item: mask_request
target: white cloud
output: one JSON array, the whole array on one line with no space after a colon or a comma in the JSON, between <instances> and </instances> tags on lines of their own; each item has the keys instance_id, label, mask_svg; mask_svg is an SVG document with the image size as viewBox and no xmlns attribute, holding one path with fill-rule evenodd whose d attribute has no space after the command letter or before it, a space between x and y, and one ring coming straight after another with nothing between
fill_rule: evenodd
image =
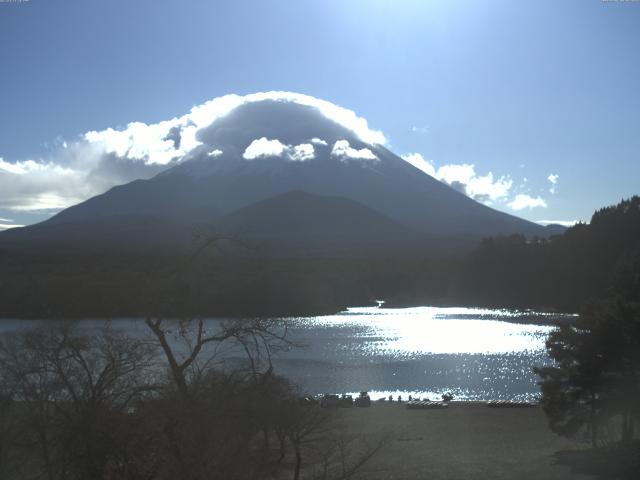
<instances>
[{"instance_id":1,"label":"white cloud","mask_svg":"<svg viewBox=\"0 0 640 480\"><path fill-rule=\"evenodd\" d=\"M468 164L450 164L438 168L437 174L437 178L445 183L452 184L456 182L466 185L475 177L475 169L474 165Z\"/></svg>"},{"instance_id":2,"label":"white cloud","mask_svg":"<svg viewBox=\"0 0 640 480\"><path fill-rule=\"evenodd\" d=\"M87 185L76 171L68 166L59 165L52 162L37 162L33 160L29 160L13 163L7 162L0 158L0 205L8 210L21 211L59 209L68 206L70 201L80 202L83 197L74 195L71 191L85 189Z\"/></svg>"},{"instance_id":3,"label":"white cloud","mask_svg":"<svg viewBox=\"0 0 640 480\"><path fill-rule=\"evenodd\" d=\"M425 125L421 126L412 126L411 131L412 129L412 132L421 134L425 134L429 132L430 128L428 125Z\"/></svg>"},{"instance_id":4,"label":"white cloud","mask_svg":"<svg viewBox=\"0 0 640 480\"><path fill-rule=\"evenodd\" d=\"M306 95L290 92L272 91L241 96L233 94L219 97L192 108L189 113L180 117L150 125L140 122L132 122L123 130L108 129L100 131L90 131L83 136L88 142L100 144L107 153L114 153L121 157L140 159L153 164L167 164L172 160L182 156L200 144L196 137L197 131L211 124L216 120L223 117L241 105L268 100L286 103L293 103L315 108L324 116L350 130L362 141L373 144L385 144L386 140L382 132L370 129L366 120L358 116L352 111L323 100Z\"/></svg>"},{"instance_id":5,"label":"white cloud","mask_svg":"<svg viewBox=\"0 0 640 480\"><path fill-rule=\"evenodd\" d=\"M45 172L51 170L57 173L63 173L68 172L68 170L58 165L51 163L40 163L33 160L20 161L15 163L6 162L0 157L0 173L7 173L17 175L25 175L30 173Z\"/></svg>"},{"instance_id":6,"label":"white cloud","mask_svg":"<svg viewBox=\"0 0 640 480\"><path fill-rule=\"evenodd\" d=\"M287 148L280 140L269 140L266 136L253 141L247 148L241 156L246 160L255 160L256 158L267 157L279 157L283 155Z\"/></svg>"},{"instance_id":7,"label":"white cloud","mask_svg":"<svg viewBox=\"0 0 640 480\"><path fill-rule=\"evenodd\" d=\"M289 153L291 160L298 161L304 161L313 159L315 156L315 150L312 144L302 144L294 146L292 150Z\"/></svg>"},{"instance_id":8,"label":"white cloud","mask_svg":"<svg viewBox=\"0 0 640 480\"><path fill-rule=\"evenodd\" d=\"M90 197L103 192L115 185L123 184L138 178L149 178L167 167L156 165L146 165L145 163L118 157L114 154L107 154L98 147L84 140L80 140L56 151L50 159L29 160L12 163L0 159L0 207L7 210L20 211L56 211L80 202Z\"/></svg>"},{"instance_id":9,"label":"white cloud","mask_svg":"<svg viewBox=\"0 0 640 480\"><path fill-rule=\"evenodd\" d=\"M243 158L247 160L252 160L264 157L274 157L283 156L288 147L276 139L271 140L264 137L261 138L254 140L251 143L246 149L243 154Z\"/></svg>"},{"instance_id":10,"label":"white cloud","mask_svg":"<svg viewBox=\"0 0 640 480\"><path fill-rule=\"evenodd\" d=\"M331 154L337 157L354 159L373 160L377 160L377 158L373 152L369 148L356 149L350 146L350 143L346 140L337 140L333 146Z\"/></svg>"},{"instance_id":11,"label":"white cloud","mask_svg":"<svg viewBox=\"0 0 640 480\"><path fill-rule=\"evenodd\" d=\"M442 166L438 168L436 178L452 186L456 187L473 199L486 203L490 203L507 196L513 184L512 180L508 177L503 176L495 180L492 171L483 176L478 176L475 171L475 166L471 164L452 164Z\"/></svg>"},{"instance_id":12,"label":"white cloud","mask_svg":"<svg viewBox=\"0 0 640 480\"><path fill-rule=\"evenodd\" d=\"M552 184L549 190L550 193L555 194L556 192L556 188L557 182L559 178L559 175L555 174L551 174L547 177L548 181Z\"/></svg>"},{"instance_id":13,"label":"white cloud","mask_svg":"<svg viewBox=\"0 0 640 480\"><path fill-rule=\"evenodd\" d=\"M417 153L412 153L401 157L407 162L431 176L449 185L470 197L476 200L486 203L491 203L499 199L507 197L513 184L512 180L507 177L501 177L495 180L492 171L483 176L478 176L475 170L475 166L470 164L454 164L444 165L436 169L432 163L424 159L423 156Z\"/></svg>"},{"instance_id":14,"label":"white cloud","mask_svg":"<svg viewBox=\"0 0 640 480\"><path fill-rule=\"evenodd\" d=\"M188 114L153 124L138 122L129 123L125 129L117 130L110 128L100 131L92 131L85 133L83 138L89 143L97 146L107 153L112 153L120 157L142 161L147 164L165 165L176 159L180 158L200 144L196 137L198 131L225 116L235 109L245 104L269 100L286 103L293 103L315 108L323 115L353 132L362 141L373 144L385 144L386 140L382 132L370 129L366 120L358 116L352 111L317 98L297 93L275 91L258 93L242 96L233 94L219 97L192 108ZM314 138L311 143L326 144L324 140Z\"/></svg>"},{"instance_id":15,"label":"white cloud","mask_svg":"<svg viewBox=\"0 0 640 480\"><path fill-rule=\"evenodd\" d=\"M410 153L401 157L415 167L427 174L433 177L436 177L436 172L434 167L432 163L426 160L421 154L417 153Z\"/></svg>"},{"instance_id":16,"label":"white cloud","mask_svg":"<svg viewBox=\"0 0 640 480\"><path fill-rule=\"evenodd\" d=\"M0 223L0 231L7 230L7 229L23 227L25 225L20 225L11 223L11 224Z\"/></svg>"},{"instance_id":17,"label":"white cloud","mask_svg":"<svg viewBox=\"0 0 640 480\"><path fill-rule=\"evenodd\" d=\"M0 172L8 173L16 175L20 175L26 173L28 167L31 163L31 161L20 162L14 164L6 162L0 157Z\"/></svg>"},{"instance_id":18,"label":"white cloud","mask_svg":"<svg viewBox=\"0 0 640 480\"><path fill-rule=\"evenodd\" d=\"M581 221L577 220L539 220L535 222L537 223L546 226L546 225L550 225L554 224L563 226L568 227L575 225Z\"/></svg>"},{"instance_id":19,"label":"white cloud","mask_svg":"<svg viewBox=\"0 0 640 480\"><path fill-rule=\"evenodd\" d=\"M106 153L113 153L121 157L143 158L153 152L152 145L143 145L136 136L135 133L148 129L149 126L139 123L133 123L128 125L127 129L123 131L118 131L111 128L101 131L90 131L85 133L84 137L89 143L101 145ZM165 150L165 144L168 150L173 148L173 142L167 141L154 142L156 148L160 146L160 150ZM154 151L152 162L160 162L157 158L157 152Z\"/></svg>"},{"instance_id":20,"label":"white cloud","mask_svg":"<svg viewBox=\"0 0 640 480\"><path fill-rule=\"evenodd\" d=\"M478 200L486 202L491 202L506 197L513 184L512 179L505 177L501 177L494 181L492 172L490 172L486 175L473 177L466 186L467 195Z\"/></svg>"},{"instance_id":21,"label":"white cloud","mask_svg":"<svg viewBox=\"0 0 640 480\"><path fill-rule=\"evenodd\" d=\"M23 225L16 224L12 219L4 218L0 218L0 231L5 230L12 228L22 227Z\"/></svg>"},{"instance_id":22,"label":"white cloud","mask_svg":"<svg viewBox=\"0 0 640 480\"><path fill-rule=\"evenodd\" d=\"M526 208L531 209L540 207L544 208L548 207L546 201L539 196L535 198L530 196L526 194L518 194L512 201L507 204L512 210L517 211L522 210Z\"/></svg>"},{"instance_id":23,"label":"white cloud","mask_svg":"<svg viewBox=\"0 0 640 480\"><path fill-rule=\"evenodd\" d=\"M358 138L364 142L372 144L386 144L386 139L384 135L381 131L370 129L367 120L358 116L352 111L334 104L330 102L306 95L290 92L273 91L275 92L258 93L247 95L243 97L239 97L232 95L226 97L236 97L240 99L242 103L256 102L266 100L272 100L284 102L290 102L312 107L317 109L326 117L348 129L354 133Z\"/></svg>"},{"instance_id":24,"label":"white cloud","mask_svg":"<svg viewBox=\"0 0 640 480\"><path fill-rule=\"evenodd\" d=\"M315 158L315 151L312 144L286 145L276 139L269 139L263 136L262 138L254 140L251 143L245 150L242 157L247 160L253 160L258 158L271 157L283 157L289 160L296 161L306 161Z\"/></svg>"},{"instance_id":25,"label":"white cloud","mask_svg":"<svg viewBox=\"0 0 640 480\"><path fill-rule=\"evenodd\" d=\"M186 115L155 123L131 122L125 128L88 131L75 141L60 140L56 151L44 158L15 161L6 161L0 158L0 206L9 210L58 210L79 202L117 185L141 178L149 178L184 158L190 152L201 144L197 137L198 132L241 105L268 100L286 103L293 103L317 109L321 114L349 130L363 142L371 144L384 144L386 140L382 132L369 128L367 121L352 111L313 97L295 93L278 91L251 94L246 96L232 95L222 96L193 107ZM285 148L290 160L302 161L312 158L309 145L327 145L326 141L316 137L311 142ZM374 156L369 149L355 150L362 159ZM277 152L283 152L278 145L272 144ZM216 148L208 155L218 156Z\"/></svg>"},{"instance_id":26,"label":"white cloud","mask_svg":"<svg viewBox=\"0 0 640 480\"><path fill-rule=\"evenodd\" d=\"M35 212L51 210L60 210L66 208L69 204L70 199L74 203L78 203L82 200L78 198L76 202L71 199L74 197L68 197L53 193L36 193L30 200L29 205L16 205L11 208L11 210L19 212Z\"/></svg>"},{"instance_id":27,"label":"white cloud","mask_svg":"<svg viewBox=\"0 0 640 480\"><path fill-rule=\"evenodd\" d=\"M219 156L223 154L223 151L218 149L214 149L216 150L211 151L206 155L209 157L214 158Z\"/></svg>"}]
</instances>

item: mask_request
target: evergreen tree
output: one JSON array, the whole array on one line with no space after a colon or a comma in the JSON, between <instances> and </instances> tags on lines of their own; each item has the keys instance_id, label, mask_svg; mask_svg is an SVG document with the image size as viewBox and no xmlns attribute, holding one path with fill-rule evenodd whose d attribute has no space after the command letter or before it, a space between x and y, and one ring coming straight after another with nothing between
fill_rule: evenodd
<instances>
[{"instance_id":1,"label":"evergreen tree","mask_svg":"<svg viewBox=\"0 0 640 480\"><path fill-rule=\"evenodd\" d=\"M536 369L543 396L542 402L552 430L562 435L573 437L582 432L590 433L592 445L597 446L601 437L602 429L605 425L618 424L620 433L619 439L626 443L634 438L634 426L640 417L640 314L640 306L636 303L619 298L606 302L592 303L584 309L580 317L574 324L562 326L551 334L547 342L548 353L556 362L555 366Z\"/></svg>"}]
</instances>

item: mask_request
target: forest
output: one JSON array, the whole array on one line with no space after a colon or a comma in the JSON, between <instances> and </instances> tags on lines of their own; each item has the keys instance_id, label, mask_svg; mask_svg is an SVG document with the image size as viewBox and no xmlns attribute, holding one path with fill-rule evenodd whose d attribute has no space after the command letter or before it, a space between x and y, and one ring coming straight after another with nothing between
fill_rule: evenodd
<instances>
[{"instance_id":1,"label":"forest","mask_svg":"<svg viewBox=\"0 0 640 480\"><path fill-rule=\"evenodd\" d=\"M640 197L635 196L616 205L600 209L594 213L589 224L580 223L568 229L564 234L547 239L528 239L522 236L515 236L485 239L477 249L465 259L454 279L452 297L464 304L524 308L536 308L577 312L580 306L588 300L607 296L612 289L628 288L631 279L640 274Z\"/></svg>"},{"instance_id":2,"label":"forest","mask_svg":"<svg viewBox=\"0 0 640 480\"><path fill-rule=\"evenodd\" d=\"M447 305L490 306L576 312L586 300L606 296L610 289L627 277L637 275L640 270L640 197L636 196L595 212L589 224L577 224L562 234L547 239L518 236L487 238L467 256L432 255L427 247L423 253L410 252L386 256L296 258L270 257L267 252L237 247L232 240L209 238L195 244L193 254L116 253L109 251L0 251L0 316L7 318L70 318L140 316L161 310L164 315L282 316L333 313L350 306L373 305L377 299L387 300L386 306Z\"/></svg>"}]
</instances>

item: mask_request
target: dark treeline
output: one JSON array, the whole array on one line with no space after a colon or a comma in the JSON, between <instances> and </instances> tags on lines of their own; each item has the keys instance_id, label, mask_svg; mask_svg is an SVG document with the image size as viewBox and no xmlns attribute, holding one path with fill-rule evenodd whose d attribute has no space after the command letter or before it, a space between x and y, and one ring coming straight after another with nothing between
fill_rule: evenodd
<instances>
[{"instance_id":1,"label":"dark treeline","mask_svg":"<svg viewBox=\"0 0 640 480\"><path fill-rule=\"evenodd\" d=\"M165 304L164 314L170 316L193 314L245 316L262 315L294 315L332 313L354 305L373 305L376 299L392 299L401 304L439 303L446 297L452 271L450 260L407 257L371 258L270 259L256 256L241 258L209 250L201 253L185 270L186 256L96 253L17 254L13 252L0 253L0 318L99 318L123 316L141 316L154 309L158 295L174 300Z\"/></svg>"},{"instance_id":2,"label":"dark treeline","mask_svg":"<svg viewBox=\"0 0 640 480\"><path fill-rule=\"evenodd\" d=\"M610 269L609 286L605 288L606 293L584 303L580 309L580 315L573 322L560 324L549 336L546 343L547 352L554 361L552 365L536 368L542 395L541 402L553 431L566 437L588 440L593 448L572 452L561 452L557 455L559 462L569 465L576 472L586 473L603 478L638 479L640 468L640 259L632 240L637 231L638 205L637 199L597 213L597 227L607 226L630 235L619 234L610 245L619 249L619 257L609 251L610 258L618 260L617 268ZM629 218L635 222L635 233L628 222ZM630 245L632 256L624 255Z\"/></svg>"},{"instance_id":3,"label":"dark treeline","mask_svg":"<svg viewBox=\"0 0 640 480\"><path fill-rule=\"evenodd\" d=\"M616 205L601 209L594 214L589 224L579 224L570 228L564 234L548 239L527 239L522 236L501 237L487 239L464 261L453 287L452 298L462 303L480 305L542 308L575 311L587 300L604 297L624 278L638 274L640 270L640 197L636 196Z\"/></svg>"},{"instance_id":4,"label":"dark treeline","mask_svg":"<svg viewBox=\"0 0 640 480\"><path fill-rule=\"evenodd\" d=\"M246 316L263 315L307 315L337 312L348 306L373 305L376 299L385 299L388 306L406 306L430 304L490 306L575 311L587 300L605 296L617 279L640 271L640 197L634 197L617 205L597 211L589 224L578 224L560 235L545 239L512 236L486 239L467 256L435 254L428 247L422 252L410 251L390 256L361 254L351 257L324 257L314 258L269 256L267 252L220 244L199 253L197 261L190 261L188 255L147 252L119 253L91 250L51 251L41 248L35 253L30 251L0 250L0 317L29 318L68 318L142 316L153 309L154 299L160 294L173 299L164 314L176 316L193 314ZM176 275L189 262L188 275Z\"/></svg>"}]
</instances>

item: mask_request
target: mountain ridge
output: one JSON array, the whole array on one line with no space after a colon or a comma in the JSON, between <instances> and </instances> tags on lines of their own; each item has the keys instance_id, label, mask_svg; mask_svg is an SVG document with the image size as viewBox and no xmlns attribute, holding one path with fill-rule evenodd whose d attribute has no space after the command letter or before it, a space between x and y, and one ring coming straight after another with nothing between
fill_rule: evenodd
<instances>
[{"instance_id":1,"label":"mountain ridge","mask_svg":"<svg viewBox=\"0 0 640 480\"><path fill-rule=\"evenodd\" d=\"M14 243L10 239L21 238L27 245L35 238L49 235L63 246L66 227L70 246L75 238L84 236L89 247L92 235L77 232L94 229L100 248L122 249L128 235L138 243L147 237L153 247L153 236L166 236L172 242L185 241L185 232L197 227L209 227L236 211L292 191L304 192L322 197L339 197L359 204L393 221L399 236L407 229L427 238L441 238L443 245L458 242L466 248L488 236L518 234L543 237L556 231L483 205L419 170L383 146L364 142L351 130L326 117L313 107L288 102L264 100L242 105L197 132L200 145L187 154L180 163L148 180L137 180L117 187L66 209L44 222L9 233L0 233L0 246ZM107 232L121 230L123 221L130 224L117 239ZM145 218L137 232L133 218ZM153 225L158 230L144 232L144 225ZM334 229L327 237L341 233ZM112 246L108 242L108 238L115 238Z\"/></svg>"}]
</instances>

